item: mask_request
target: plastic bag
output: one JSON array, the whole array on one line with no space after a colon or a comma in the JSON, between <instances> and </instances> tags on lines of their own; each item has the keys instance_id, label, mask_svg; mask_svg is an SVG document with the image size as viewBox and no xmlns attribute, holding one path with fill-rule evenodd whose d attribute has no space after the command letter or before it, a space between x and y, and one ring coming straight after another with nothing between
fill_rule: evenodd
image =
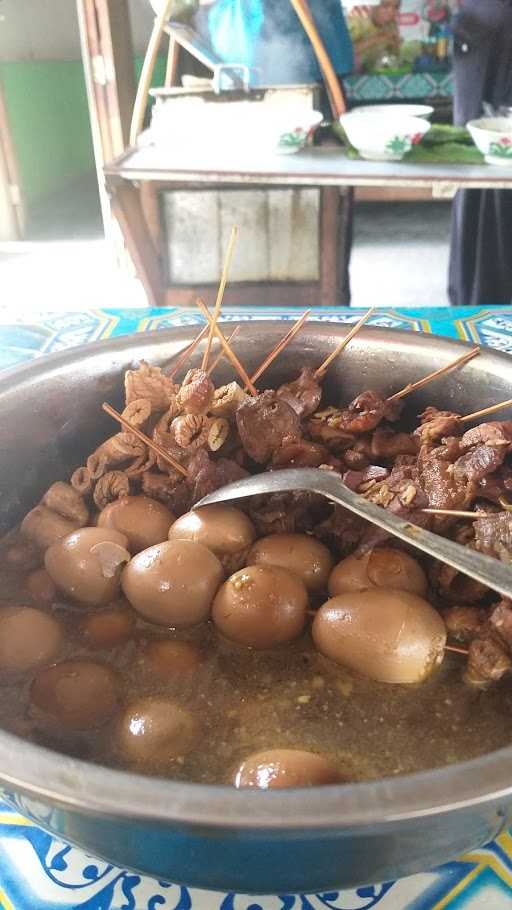
<instances>
[{"instance_id":1,"label":"plastic bag","mask_svg":"<svg viewBox=\"0 0 512 910\"><path fill-rule=\"evenodd\" d=\"M249 67L253 65L256 44L262 28L264 16L262 0L219 0L212 7L209 13L208 20L212 46L215 52L224 62L245 65Z\"/></svg>"}]
</instances>

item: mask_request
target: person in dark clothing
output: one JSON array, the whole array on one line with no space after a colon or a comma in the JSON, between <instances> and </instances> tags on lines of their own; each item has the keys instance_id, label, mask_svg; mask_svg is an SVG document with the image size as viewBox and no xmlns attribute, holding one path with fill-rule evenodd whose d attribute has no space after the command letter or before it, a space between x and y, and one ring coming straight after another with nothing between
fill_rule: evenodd
<instances>
[{"instance_id":1,"label":"person in dark clothing","mask_svg":"<svg viewBox=\"0 0 512 910\"><path fill-rule=\"evenodd\" d=\"M463 190L458 192L453 205L449 277L449 296L453 306L510 304L512 300L512 190ZM501 105L512 106L512 0L464 0L455 24L454 71L455 95L454 124L464 126L470 120L482 115L483 102L487 102L497 108Z\"/></svg>"}]
</instances>

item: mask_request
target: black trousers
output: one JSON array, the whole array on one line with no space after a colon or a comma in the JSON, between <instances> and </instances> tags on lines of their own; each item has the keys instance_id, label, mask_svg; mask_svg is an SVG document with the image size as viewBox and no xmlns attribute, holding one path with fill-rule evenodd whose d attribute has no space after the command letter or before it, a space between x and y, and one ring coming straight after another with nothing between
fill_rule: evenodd
<instances>
[{"instance_id":1,"label":"black trousers","mask_svg":"<svg viewBox=\"0 0 512 910\"><path fill-rule=\"evenodd\" d=\"M507 304L512 303L512 191L476 190L463 190L458 192L453 204L449 278L449 296L453 306L473 306ZM457 125L465 125L467 121L482 115L482 102L486 101L497 107L502 104L512 106L512 0L465 0L456 27L454 58L454 120ZM507 171L512 178L512 168Z\"/></svg>"}]
</instances>

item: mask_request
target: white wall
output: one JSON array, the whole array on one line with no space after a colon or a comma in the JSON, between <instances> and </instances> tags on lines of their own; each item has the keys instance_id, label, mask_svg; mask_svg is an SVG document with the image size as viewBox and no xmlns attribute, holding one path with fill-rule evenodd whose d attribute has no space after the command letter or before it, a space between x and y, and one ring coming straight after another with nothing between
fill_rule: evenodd
<instances>
[{"instance_id":1,"label":"white wall","mask_svg":"<svg viewBox=\"0 0 512 910\"><path fill-rule=\"evenodd\" d=\"M0 0L0 60L58 59L63 60L80 59L80 49L76 9L74 0ZM150 32L153 16L148 0L130 0L130 11L135 47L138 53L144 52Z\"/></svg>"}]
</instances>

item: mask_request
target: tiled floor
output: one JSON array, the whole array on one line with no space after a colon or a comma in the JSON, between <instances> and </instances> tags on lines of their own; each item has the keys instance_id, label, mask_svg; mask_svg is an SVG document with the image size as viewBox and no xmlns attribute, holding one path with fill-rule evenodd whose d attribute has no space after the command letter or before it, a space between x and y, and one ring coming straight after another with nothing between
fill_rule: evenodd
<instances>
[{"instance_id":1,"label":"tiled floor","mask_svg":"<svg viewBox=\"0 0 512 910\"><path fill-rule=\"evenodd\" d=\"M20 310L79 310L87 307L120 306L145 306L145 298L141 287L131 274L119 270L115 264L115 254L103 239L96 185L91 176L34 212L27 243L0 245L0 313L5 317ZM354 245L351 265L352 303L362 307L377 304L388 307L407 307L446 305L446 278L448 251L450 207L446 202L432 203L360 203L356 208Z\"/></svg>"}]
</instances>

